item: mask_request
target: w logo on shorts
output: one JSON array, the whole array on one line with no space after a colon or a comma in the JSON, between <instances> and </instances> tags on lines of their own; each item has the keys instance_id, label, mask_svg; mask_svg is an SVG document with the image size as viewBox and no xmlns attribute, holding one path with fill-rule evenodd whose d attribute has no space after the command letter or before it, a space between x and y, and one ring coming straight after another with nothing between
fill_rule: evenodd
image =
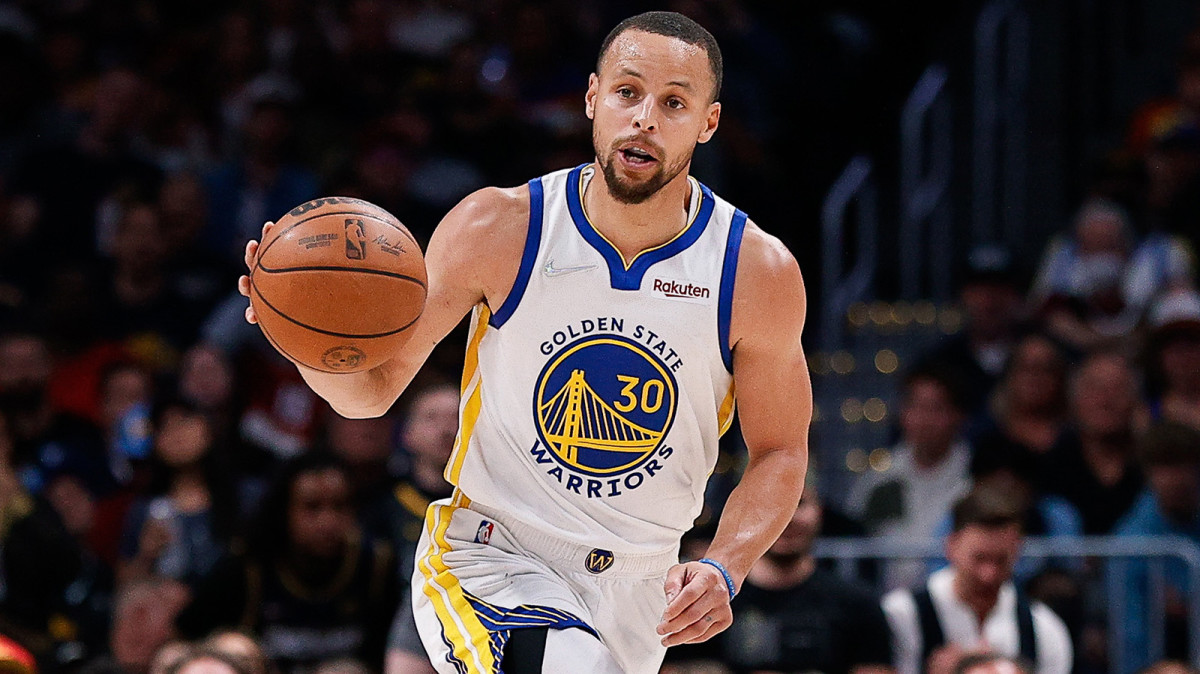
<instances>
[{"instance_id":1,"label":"w logo on shorts","mask_svg":"<svg viewBox=\"0 0 1200 674\"><path fill-rule=\"evenodd\" d=\"M585 563L585 567L590 573L599 574L611 567L616 559L611 551L599 549L593 549L589 553Z\"/></svg>"},{"instance_id":2,"label":"w logo on shorts","mask_svg":"<svg viewBox=\"0 0 1200 674\"><path fill-rule=\"evenodd\" d=\"M491 521L483 520L480 524L474 540L477 543L485 544L490 544L490 540L494 529L494 525Z\"/></svg>"}]
</instances>

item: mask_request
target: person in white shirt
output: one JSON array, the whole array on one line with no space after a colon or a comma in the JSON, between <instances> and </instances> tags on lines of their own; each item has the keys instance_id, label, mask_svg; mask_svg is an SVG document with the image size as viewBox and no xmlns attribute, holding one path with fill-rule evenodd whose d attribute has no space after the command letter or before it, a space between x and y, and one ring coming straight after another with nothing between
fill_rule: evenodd
<instances>
[{"instance_id":1,"label":"person in white shirt","mask_svg":"<svg viewBox=\"0 0 1200 674\"><path fill-rule=\"evenodd\" d=\"M914 674L939 670L962 655L975 652L990 652L1011 657L1020 656L1033 663L1035 674L1069 674L1072 666L1072 645L1066 626L1048 607L1027 597L1011 581L1013 569L1021 554L1023 514L1008 495L985 484L976 488L953 508L954 531L946 540L945 551L951 565L932 574L924 585L912 590L896 590L883 597L883 608L893 633L897 674Z\"/></svg>"},{"instance_id":2,"label":"person in white shirt","mask_svg":"<svg viewBox=\"0 0 1200 674\"><path fill-rule=\"evenodd\" d=\"M961 437L965 418L958 380L944 368L932 365L914 370L905 377L899 420L902 436L892 450L892 462L886 471L865 473L853 487L847 502L848 514L862 522L871 535L908 540L934 537L956 501L970 490L972 483L970 474L971 448ZM923 562L887 564L885 587L889 589L913 585L925 575L926 568Z\"/></svg>"}]
</instances>

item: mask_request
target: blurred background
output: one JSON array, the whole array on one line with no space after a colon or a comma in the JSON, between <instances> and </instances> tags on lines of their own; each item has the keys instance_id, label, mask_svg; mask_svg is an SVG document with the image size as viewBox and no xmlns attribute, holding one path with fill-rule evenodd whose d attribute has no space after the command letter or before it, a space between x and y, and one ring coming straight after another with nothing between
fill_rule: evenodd
<instances>
[{"instance_id":1,"label":"blurred background","mask_svg":"<svg viewBox=\"0 0 1200 674\"><path fill-rule=\"evenodd\" d=\"M790 246L805 273L810 305L806 337L817 402L810 449L823 518L800 547L874 595L916 583L939 565L957 499L996 481L1026 522L1027 557L1008 574L1063 619L1076 672L1133 672L1168 658L1200 664L1200 440L1200 332L1194 253L1200 229L1200 4L1178 0L918 1L914 2L718 0L582 3L537 0L0 0L0 636L0 661L20 671L175 672L200 660L241 672L376 672L406 648L401 615L424 505L449 491L439 474L454 438L463 333L446 341L393 411L377 421L337 418L241 316L247 302L234 291L245 241L301 201L330 194L363 197L392 211L424 242L451 205L482 185L510 186L593 157L582 97L602 38L621 18L654 8L681 11L715 33L727 64L720 132L696 153L692 173ZM813 671L811 663L748 664L749 636L731 635L721 649L671 655L673 671ZM684 551L702 549L745 458L737 432L728 434L705 510ZM396 659L393 672L422 671L419 662Z\"/></svg>"}]
</instances>

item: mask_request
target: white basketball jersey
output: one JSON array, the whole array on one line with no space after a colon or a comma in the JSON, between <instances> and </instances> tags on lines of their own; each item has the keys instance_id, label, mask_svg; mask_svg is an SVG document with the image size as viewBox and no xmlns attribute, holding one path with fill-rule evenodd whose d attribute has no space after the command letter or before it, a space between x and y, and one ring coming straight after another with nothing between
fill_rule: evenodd
<instances>
[{"instance_id":1,"label":"white basketball jersey","mask_svg":"<svg viewBox=\"0 0 1200 674\"><path fill-rule=\"evenodd\" d=\"M729 345L729 320L738 252L746 216L692 178L689 223L672 241L642 252L627 265L618 251L589 223L580 198L594 168L582 165L530 181L531 215L522 261L512 291L494 314L481 304L474 309L463 378L459 434L445 477L472 501L574 543L625 553L647 553L674 547L701 511L704 488L717 458L719 437L731 422L735 402Z\"/></svg>"}]
</instances>

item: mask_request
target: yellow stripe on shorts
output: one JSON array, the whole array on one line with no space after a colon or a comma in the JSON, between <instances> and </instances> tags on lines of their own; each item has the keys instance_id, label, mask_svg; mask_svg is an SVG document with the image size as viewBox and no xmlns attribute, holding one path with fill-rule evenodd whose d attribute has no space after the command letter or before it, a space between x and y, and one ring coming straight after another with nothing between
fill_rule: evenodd
<instances>
[{"instance_id":1,"label":"yellow stripe on shorts","mask_svg":"<svg viewBox=\"0 0 1200 674\"><path fill-rule=\"evenodd\" d=\"M443 556L450 548L445 536L456 506L432 504L427 512L426 524L430 538L430 549L420 560L418 565L425 579L423 590L433 605L443 629L443 634L452 646L453 657L467 665L469 674L494 674L498 669L498 664L492 652L489 632L482 624L467 600L459 583L444 562Z\"/></svg>"}]
</instances>

